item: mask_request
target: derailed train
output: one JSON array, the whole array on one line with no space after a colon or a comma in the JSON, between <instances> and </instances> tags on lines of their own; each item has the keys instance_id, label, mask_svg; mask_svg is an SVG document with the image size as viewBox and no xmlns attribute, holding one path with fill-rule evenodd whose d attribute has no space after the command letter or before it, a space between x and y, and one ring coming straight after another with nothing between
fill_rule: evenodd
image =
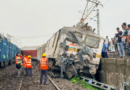
<instances>
[{"instance_id":1,"label":"derailed train","mask_svg":"<svg viewBox=\"0 0 130 90\"><path fill-rule=\"evenodd\" d=\"M12 64L13 63L14 63L15 58L16 54L20 53L21 51L22 50L8 40L5 36L0 33L0 68L2 68Z\"/></svg>"},{"instance_id":2,"label":"derailed train","mask_svg":"<svg viewBox=\"0 0 130 90\"><path fill-rule=\"evenodd\" d=\"M44 46L45 50L45 52L49 61L49 68L51 72L50 74L55 77L56 77L59 73L61 77L65 77L70 78L74 76L78 75L81 73L88 76L93 77L96 73L97 70L99 66L101 55L101 54L103 43L104 38L100 36L93 32L91 26L88 26L87 24L80 27L65 27L61 29L57 32L47 41L46 46Z\"/></svg>"}]
</instances>

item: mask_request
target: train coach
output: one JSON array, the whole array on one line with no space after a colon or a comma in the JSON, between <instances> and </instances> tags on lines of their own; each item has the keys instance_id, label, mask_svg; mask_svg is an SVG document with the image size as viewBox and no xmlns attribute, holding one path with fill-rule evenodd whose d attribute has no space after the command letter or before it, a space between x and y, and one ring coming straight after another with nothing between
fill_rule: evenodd
<instances>
[{"instance_id":1,"label":"train coach","mask_svg":"<svg viewBox=\"0 0 130 90\"><path fill-rule=\"evenodd\" d=\"M14 63L16 54L20 53L21 52L20 48L19 48L8 40L4 35L0 34L0 67L1 69L6 67L7 66L12 65L10 64Z\"/></svg>"},{"instance_id":2,"label":"train coach","mask_svg":"<svg viewBox=\"0 0 130 90\"><path fill-rule=\"evenodd\" d=\"M34 60L39 60L41 57L44 52L45 54L45 50L46 44L44 44L40 46L26 46L22 48L22 54L25 55L23 54L30 55L32 56L30 57Z\"/></svg>"}]
</instances>

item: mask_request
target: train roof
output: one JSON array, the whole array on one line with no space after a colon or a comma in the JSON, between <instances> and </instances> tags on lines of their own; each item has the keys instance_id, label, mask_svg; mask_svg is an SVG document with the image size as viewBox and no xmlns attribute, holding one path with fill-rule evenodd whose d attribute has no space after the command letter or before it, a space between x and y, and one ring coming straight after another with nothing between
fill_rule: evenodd
<instances>
[{"instance_id":1,"label":"train roof","mask_svg":"<svg viewBox=\"0 0 130 90\"><path fill-rule=\"evenodd\" d=\"M101 39L105 39L103 37L97 34L91 30L85 30L79 27L65 27L60 30L62 30L75 31L76 31L80 33L89 35L97 37Z\"/></svg>"}]
</instances>

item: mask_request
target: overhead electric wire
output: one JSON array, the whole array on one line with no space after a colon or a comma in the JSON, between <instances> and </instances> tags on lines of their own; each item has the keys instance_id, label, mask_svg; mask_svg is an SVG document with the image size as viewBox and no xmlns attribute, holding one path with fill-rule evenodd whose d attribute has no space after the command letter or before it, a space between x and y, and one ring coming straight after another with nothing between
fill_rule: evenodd
<instances>
[{"instance_id":1,"label":"overhead electric wire","mask_svg":"<svg viewBox=\"0 0 130 90\"><path fill-rule=\"evenodd\" d=\"M107 4L110 0L107 0L103 5L103 6ZM98 9L102 7L100 5L100 7Z\"/></svg>"},{"instance_id":2,"label":"overhead electric wire","mask_svg":"<svg viewBox=\"0 0 130 90\"><path fill-rule=\"evenodd\" d=\"M102 4L100 4L101 3L96 0L96 2L94 2L94 0L93 1L87 0L93 3L93 4L90 6L89 10L87 11L87 14L85 15L86 17L85 17L80 21L81 23L85 21L88 17L91 14L95 7L97 7L98 5L102 5ZM95 4L95 5L94 4ZM93 6L94 5L94 6ZM83 14L84 14L84 13Z\"/></svg>"},{"instance_id":3,"label":"overhead electric wire","mask_svg":"<svg viewBox=\"0 0 130 90\"><path fill-rule=\"evenodd\" d=\"M88 6L88 1L87 3L84 10L83 14L81 19L83 19L83 17L85 13L86 9Z\"/></svg>"},{"instance_id":4,"label":"overhead electric wire","mask_svg":"<svg viewBox=\"0 0 130 90\"><path fill-rule=\"evenodd\" d=\"M74 21L77 16L78 16L80 12L78 12L76 16L73 18L69 24L70 26L71 22L73 22ZM81 18L80 17L80 19L81 19Z\"/></svg>"},{"instance_id":5,"label":"overhead electric wire","mask_svg":"<svg viewBox=\"0 0 130 90\"><path fill-rule=\"evenodd\" d=\"M109 0L105 3L104 4L104 5L108 3L110 0Z\"/></svg>"},{"instance_id":6,"label":"overhead electric wire","mask_svg":"<svg viewBox=\"0 0 130 90\"><path fill-rule=\"evenodd\" d=\"M75 19L79 14L81 12L78 12L74 18L73 18L69 24L70 25Z\"/></svg>"},{"instance_id":7,"label":"overhead electric wire","mask_svg":"<svg viewBox=\"0 0 130 90\"><path fill-rule=\"evenodd\" d=\"M94 4L94 2L88 10L87 11L87 15L88 13L91 9Z\"/></svg>"},{"instance_id":8,"label":"overhead electric wire","mask_svg":"<svg viewBox=\"0 0 130 90\"><path fill-rule=\"evenodd\" d=\"M87 14L84 16L88 16L88 13L91 9L94 4L94 2L88 10L87 8ZM85 20L88 18L84 17L87 18Z\"/></svg>"},{"instance_id":9,"label":"overhead electric wire","mask_svg":"<svg viewBox=\"0 0 130 90\"><path fill-rule=\"evenodd\" d=\"M88 11L88 1L87 3L87 11ZM88 13L88 12L87 12L87 13Z\"/></svg>"},{"instance_id":10,"label":"overhead electric wire","mask_svg":"<svg viewBox=\"0 0 130 90\"><path fill-rule=\"evenodd\" d=\"M102 27L101 20L100 22L100 27L101 27L100 29L102 32L104 38L104 33Z\"/></svg>"},{"instance_id":11,"label":"overhead electric wire","mask_svg":"<svg viewBox=\"0 0 130 90\"><path fill-rule=\"evenodd\" d=\"M7 33L8 34L6 30L2 25L0 22L1 30L4 32L2 33Z\"/></svg>"},{"instance_id":12,"label":"overhead electric wire","mask_svg":"<svg viewBox=\"0 0 130 90\"><path fill-rule=\"evenodd\" d=\"M94 9L96 6L96 4L89 13L85 18L83 21L85 21L85 20L90 14Z\"/></svg>"},{"instance_id":13,"label":"overhead electric wire","mask_svg":"<svg viewBox=\"0 0 130 90\"><path fill-rule=\"evenodd\" d=\"M107 1L103 4L103 6L107 4L110 0ZM93 19L89 18L90 20L88 21L93 20L95 19L91 18ZM100 5L100 7L98 9L102 7ZM96 17L97 17L97 16L96 15Z\"/></svg>"},{"instance_id":14,"label":"overhead electric wire","mask_svg":"<svg viewBox=\"0 0 130 90\"><path fill-rule=\"evenodd\" d=\"M45 37L47 35L54 34L56 33L52 33L41 35L28 37L21 37L15 36L8 34L7 30L3 27L1 23L0 22L1 29L0 30L4 31L2 32L5 33L14 38L34 38L41 37Z\"/></svg>"},{"instance_id":15,"label":"overhead electric wire","mask_svg":"<svg viewBox=\"0 0 130 90\"><path fill-rule=\"evenodd\" d=\"M36 36L24 37L12 36L13 35L9 35L14 38L33 38L42 37L46 37L47 35L51 35L56 33L50 33L48 34L40 35Z\"/></svg>"}]
</instances>

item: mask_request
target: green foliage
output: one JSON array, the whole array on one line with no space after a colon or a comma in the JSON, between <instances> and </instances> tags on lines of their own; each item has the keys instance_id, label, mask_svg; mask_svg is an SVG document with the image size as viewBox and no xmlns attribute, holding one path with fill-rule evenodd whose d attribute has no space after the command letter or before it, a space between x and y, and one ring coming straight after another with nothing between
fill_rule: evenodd
<instances>
[{"instance_id":1,"label":"green foliage","mask_svg":"<svg viewBox=\"0 0 130 90\"><path fill-rule=\"evenodd\" d=\"M84 88L92 90L102 90L100 89L99 89L90 85L84 81L82 79L81 81L79 77L75 77L71 79L72 84L73 83L77 83L77 84L82 86Z\"/></svg>"}]
</instances>

